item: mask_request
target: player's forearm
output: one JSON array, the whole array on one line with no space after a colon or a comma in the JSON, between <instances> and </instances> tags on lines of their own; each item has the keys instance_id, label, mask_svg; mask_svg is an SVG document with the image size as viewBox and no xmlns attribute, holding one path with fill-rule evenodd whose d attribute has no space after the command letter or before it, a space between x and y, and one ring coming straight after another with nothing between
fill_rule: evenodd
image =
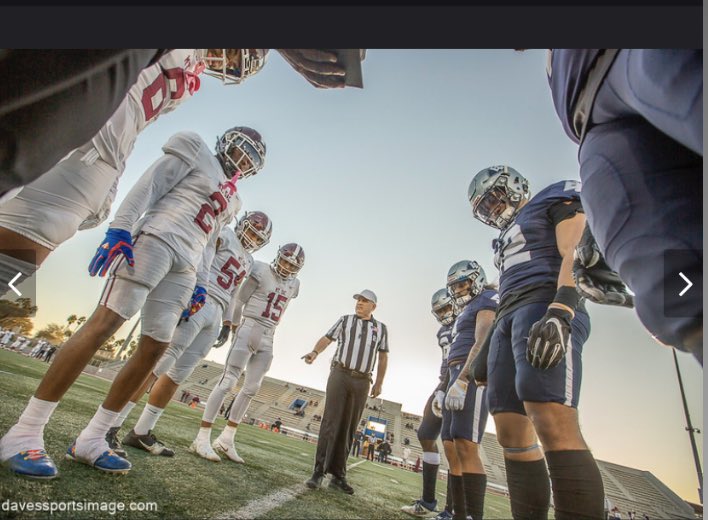
<instances>
[{"instance_id":1,"label":"player's forearm","mask_svg":"<svg viewBox=\"0 0 708 520\"><path fill-rule=\"evenodd\" d=\"M324 351L331 342L331 340L325 336L324 336L318 340L314 347L312 351L319 355L320 353Z\"/></svg>"},{"instance_id":2,"label":"player's forearm","mask_svg":"<svg viewBox=\"0 0 708 520\"><path fill-rule=\"evenodd\" d=\"M388 361L387 355L383 353L379 353L378 367L375 382L378 386L382 384L386 373Z\"/></svg>"}]
</instances>

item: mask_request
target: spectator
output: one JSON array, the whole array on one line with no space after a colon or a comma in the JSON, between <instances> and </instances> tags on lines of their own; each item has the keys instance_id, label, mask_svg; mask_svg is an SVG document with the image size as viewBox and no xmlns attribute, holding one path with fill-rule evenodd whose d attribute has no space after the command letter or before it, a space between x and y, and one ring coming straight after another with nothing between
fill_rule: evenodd
<instances>
[{"instance_id":1,"label":"spectator","mask_svg":"<svg viewBox=\"0 0 708 520\"><path fill-rule=\"evenodd\" d=\"M416 473L418 473L420 471L421 461L420 456L418 456L415 464L414 471Z\"/></svg>"},{"instance_id":2,"label":"spectator","mask_svg":"<svg viewBox=\"0 0 708 520\"><path fill-rule=\"evenodd\" d=\"M361 443L363 438L363 434L361 430L357 430L354 436L352 445L351 454L352 456L357 457L359 456L361 448Z\"/></svg>"},{"instance_id":3,"label":"spectator","mask_svg":"<svg viewBox=\"0 0 708 520\"><path fill-rule=\"evenodd\" d=\"M410 463L409 459L411 454L411 449L408 445L404 445L402 452L402 458L404 467L408 466Z\"/></svg>"},{"instance_id":4,"label":"spectator","mask_svg":"<svg viewBox=\"0 0 708 520\"><path fill-rule=\"evenodd\" d=\"M374 457L376 445L376 444L374 439L372 435L370 439L369 439L367 455L367 460L369 460L374 461Z\"/></svg>"}]
</instances>

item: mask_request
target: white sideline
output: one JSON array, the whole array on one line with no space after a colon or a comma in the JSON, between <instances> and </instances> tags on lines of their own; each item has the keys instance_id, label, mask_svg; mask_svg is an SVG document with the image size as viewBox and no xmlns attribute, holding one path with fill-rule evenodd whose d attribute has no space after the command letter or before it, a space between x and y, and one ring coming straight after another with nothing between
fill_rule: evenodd
<instances>
[{"instance_id":1,"label":"white sideline","mask_svg":"<svg viewBox=\"0 0 708 520\"><path fill-rule=\"evenodd\" d=\"M297 484L286 488L281 488L270 494L260 498L253 500L238 510L231 512L223 513L215 517L216 520L237 519L253 519L265 514L308 490L308 488L302 483ZM347 467L348 471L367 461L363 460L355 463Z\"/></svg>"}]
</instances>

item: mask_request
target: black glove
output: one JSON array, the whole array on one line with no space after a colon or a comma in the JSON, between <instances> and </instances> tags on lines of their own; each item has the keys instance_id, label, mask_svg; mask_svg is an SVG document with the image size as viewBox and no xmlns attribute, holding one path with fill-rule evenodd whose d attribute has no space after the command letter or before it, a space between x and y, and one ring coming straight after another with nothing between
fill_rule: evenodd
<instances>
[{"instance_id":1,"label":"black glove","mask_svg":"<svg viewBox=\"0 0 708 520\"><path fill-rule=\"evenodd\" d=\"M218 337L213 347L218 348L224 345L227 341L229 337L231 329L231 325L223 325L220 332Z\"/></svg>"},{"instance_id":2,"label":"black glove","mask_svg":"<svg viewBox=\"0 0 708 520\"><path fill-rule=\"evenodd\" d=\"M532 325L529 334L527 348L527 359L533 368L550 369L558 365L563 358L569 346L571 327L572 313L564 309L549 307L545 315L537 322Z\"/></svg>"},{"instance_id":3,"label":"black glove","mask_svg":"<svg viewBox=\"0 0 708 520\"><path fill-rule=\"evenodd\" d=\"M627 287L616 272L609 267L602 255L596 242L589 229L587 224L580 241L575 249L573 267L573 275L578 293L589 300L599 304L614 305L633 308L633 297L628 291Z\"/></svg>"},{"instance_id":4,"label":"black glove","mask_svg":"<svg viewBox=\"0 0 708 520\"><path fill-rule=\"evenodd\" d=\"M492 337L494 329L492 325L482 345L478 354L470 366L469 374L477 386L483 386L487 385L488 367L487 361Z\"/></svg>"},{"instance_id":5,"label":"black glove","mask_svg":"<svg viewBox=\"0 0 708 520\"><path fill-rule=\"evenodd\" d=\"M278 49L278 51L289 64L312 85L319 88L341 88L345 87L345 68L338 61L338 56L333 50L319 49Z\"/></svg>"}]
</instances>

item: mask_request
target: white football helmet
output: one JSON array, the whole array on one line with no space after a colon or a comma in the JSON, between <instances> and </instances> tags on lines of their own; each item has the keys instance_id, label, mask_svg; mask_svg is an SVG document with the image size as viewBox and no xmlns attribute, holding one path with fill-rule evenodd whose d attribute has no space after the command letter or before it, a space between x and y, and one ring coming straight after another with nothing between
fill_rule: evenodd
<instances>
[{"instance_id":1,"label":"white football helmet","mask_svg":"<svg viewBox=\"0 0 708 520\"><path fill-rule=\"evenodd\" d=\"M266 146L259 132L249 127L238 126L227 130L222 136L218 137L215 148L216 154L226 174L231 179L238 170L240 178L246 178L259 172L264 164L266 152ZM242 156L238 163L233 159L234 150L239 150ZM244 167L244 157L247 163Z\"/></svg>"},{"instance_id":2,"label":"white football helmet","mask_svg":"<svg viewBox=\"0 0 708 520\"><path fill-rule=\"evenodd\" d=\"M255 211L251 212L247 212L239 221L236 227L236 235L243 246L248 252L252 253L260 249L268 243L270 239L272 231L272 223L269 217L264 213L260 211ZM256 238L251 238L254 234Z\"/></svg>"},{"instance_id":3,"label":"white football helmet","mask_svg":"<svg viewBox=\"0 0 708 520\"><path fill-rule=\"evenodd\" d=\"M468 302L481 293L486 283L486 277L483 269L476 261L464 260L452 265L448 272L447 279L447 289L450 296L460 308L464 307Z\"/></svg>"},{"instance_id":4,"label":"white football helmet","mask_svg":"<svg viewBox=\"0 0 708 520\"><path fill-rule=\"evenodd\" d=\"M234 85L242 82L249 77L261 70L265 63L268 49L203 49L203 58L206 68L203 73L221 80L226 85Z\"/></svg>"},{"instance_id":5,"label":"white football helmet","mask_svg":"<svg viewBox=\"0 0 708 520\"><path fill-rule=\"evenodd\" d=\"M513 219L525 201L529 201L530 193L528 181L517 171L510 167L502 165L489 167L477 173L471 182L468 191L468 198L476 218L486 224L503 230Z\"/></svg>"},{"instance_id":6,"label":"white football helmet","mask_svg":"<svg viewBox=\"0 0 708 520\"><path fill-rule=\"evenodd\" d=\"M435 292L432 297L431 303L432 309L432 313L441 325L449 325L453 323L457 314L454 300L450 296L446 288L442 288Z\"/></svg>"},{"instance_id":7,"label":"white football helmet","mask_svg":"<svg viewBox=\"0 0 708 520\"><path fill-rule=\"evenodd\" d=\"M284 279L290 279L295 278L303 266L305 259L305 253L301 246L295 243L289 243L280 247L276 257L271 266L277 275Z\"/></svg>"}]
</instances>

